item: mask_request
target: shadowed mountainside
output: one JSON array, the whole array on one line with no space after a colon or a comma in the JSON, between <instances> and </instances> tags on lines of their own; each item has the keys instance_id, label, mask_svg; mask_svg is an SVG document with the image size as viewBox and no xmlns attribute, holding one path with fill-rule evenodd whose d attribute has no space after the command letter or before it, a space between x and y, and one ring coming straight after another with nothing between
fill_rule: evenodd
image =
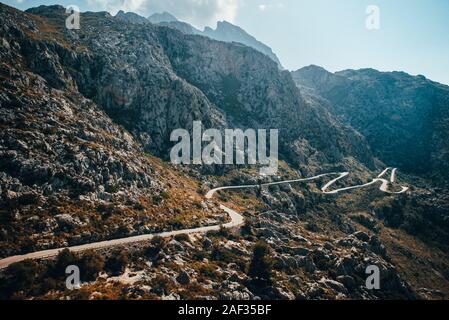
<instances>
[{"instance_id":1,"label":"shadowed mountainside","mask_svg":"<svg viewBox=\"0 0 449 320\"><path fill-rule=\"evenodd\" d=\"M383 161L414 174L419 174L434 181L447 181L449 177L449 146L447 136L449 129L449 87L429 80L422 76L412 76L402 72L380 72L372 69L352 70L347 70L335 73L331 73L317 66L310 66L291 73L299 88L318 99L324 100L323 105L342 122L352 126L365 136L376 155Z\"/></svg>"}]
</instances>

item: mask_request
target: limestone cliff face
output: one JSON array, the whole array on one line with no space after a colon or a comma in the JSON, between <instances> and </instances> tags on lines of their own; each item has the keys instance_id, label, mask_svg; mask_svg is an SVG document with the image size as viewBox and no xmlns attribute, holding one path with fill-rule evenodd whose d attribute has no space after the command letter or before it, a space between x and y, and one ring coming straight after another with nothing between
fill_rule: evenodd
<instances>
[{"instance_id":1,"label":"limestone cliff face","mask_svg":"<svg viewBox=\"0 0 449 320\"><path fill-rule=\"evenodd\" d=\"M226 116L228 123L233 126L280 129L283 148L282 153L298 164L339 163L346 157L353 157L368 166L372 166L373 160L371 153L363 137L350 127L342 125L319 104L307 101L296 87L289 73L278 69L275 63L264 55L243 45L231 44L209 40L202 37L195 37L179 34L167 29L160 29L161 43L176 73L201 90Z\"/></svg>"},{"instance_id":2,"label":"limestone cliff face","mask_svg":"<svg viewBox=\"0 0 449 320\"><path fill-rule=\"evenodd\" d=\"M116 19L101 13L86 13L81 16L82 28L78 31L62 30L64 39L72 48L64 48L63 53L53 51L54 59L60 63L63 69L69 70L71 79L76 83L77 90L100 105L114 121L122 125L137 138L145 150L161 156L167 156L169 138L172 130L179 128L190 128L194 120L201 120L208 127L222 127L222 116L202 92L181 78L172 70L170 62L159 43L158 28L151 25L139 25ZM60 7L51 7L44 10L38 8L29 11L49 18L63 20L65 16ZM46 72L42 72L42 77L47 77ZM73 50L73 48L84 48L80 50Z\"/></svg>"},{"instance_id":3,"label":"limestone cliff face","mask_svg":"<svg viewBox=\"0 0 449 320\"><path fill-rule=\"evenodd\" d=\"M115 18L120 19L131 23L142 24L146 24L150 22L149 20L135 13L131 12L125 12L121 10L116 14Z\"/></svg>"},{"instance_id":4,"label":"limestone cliff face","mask_svg":"<svg viewBox=\"0 0 449 320\"><path fill-rule=\"evenodd\" d=\"M206 27L202 34L215 40L227 42L232 42L241 43L246 45L264 54L277 63L278 67L282 70L282 66L280 61L276 55L270 47L259 41L241 28L226 21L218 21L217 24L216 29Z\"/></svg>"},{"instance_id":5,"label":"limestone cliff face","mask_svg":"<svg viewBox=\"0 0 449 320\"><path fill-rule=\"evenodd\" d=\"M101 240L115 235L119 227L125 228L131 223L124 218L137 207L142 209L141 200L158 196L166 190L166 184L157 170L145 155L141 146L126 129L116 123L96 104L78 91L78 86L64 63L80 61L77 55L61 37L59 41L52 40L59 35L46 21L0 5L0 250L2 257L48 248ZM108 208L124 219L119 223L101 216ZM120 235L129 234L122 229Z\"/></svg>"}]
</instances>

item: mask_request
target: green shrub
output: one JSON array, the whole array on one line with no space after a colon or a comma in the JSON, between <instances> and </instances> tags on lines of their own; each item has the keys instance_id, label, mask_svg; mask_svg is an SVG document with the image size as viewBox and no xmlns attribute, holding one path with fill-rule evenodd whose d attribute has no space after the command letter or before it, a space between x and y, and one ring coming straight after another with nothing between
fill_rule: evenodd
<instances>
[{"instance_id":1,"label":"green shrub","mask_svg":"<svg viewBox=\"0 0 449 320\"><path fill-rule=\"evenodd\" d=\"M199 250L194 252L192 258L197 261L203 261L206 257L207 259L207 254L203 251L199 251Z\"/></svg>"},{"instance_id":2,"label":"green shrub","mask_svg":"<svg viewBox=\"0 0 449 320\"><path fill-rule=\"evenodd\" d=\"M241 229L241 232L243 236L255 236L254 229L253 223L249 220L245 220L245 222Z\"/></svg>"},{"instance_id":3,"label":"green shrub","mask_svg":"<svg viewBox=\"0 0 449 320\"><path fill-rule=\"evenodd\" d=\"M164 275L158 275L151 281L152 291L159 296L164 295L168 295L176 285L170 278Z\"/></svg>"},{"instance_id":4,"label":"green shrub","mask_svg":"<svg viewBox=\"0 0 449 320\"><path fill-rule=\"evenodd\" d=\"M166 242L164 238L157 236L150 241L151 245L145 250L145 254L148 258L153 259L153 260L157 258L158 254L165 248L166 244Z\"/></svg>"},{"instance_id":5,"label":"green shrub","mask_svg":"<svg viewBox=\"0 0 449 320\"><path fill-rule=\"evenodd\" d=\"M217 261L227 263L233 263L237 262L238 258L236 255L229 250L219 246L215 246L212 251L211 256L212 261Z\"/></svg>"},{"instance_id":6,"label":"green shrub","mask_svg":"<svg viewBox=\"0 0 449 320\"><path fill-rule=\"evenodd\" d=\"M27 260L22 262L11 264L4 272L4 274L0 282L0 299L24 298L28 295L37 295L42 294L40 287L42 279L46 272L46 267L31 260Z\"/></svg>"},{"instance_id":7,"label":"green shrub","mask_svg":"<svg viewBox=\"0 0 449 320\"><path fill-rule=\"evenodd\" d=\"M104 270L105 266L105 260L103 256L96 252L91 251L86 253L85 253L81 259L79 268L80 266L81 277L83 281L93 281L97 278L99 273Z\"/></svg>"},{"instance_id":8,"label":"green shrub","mask_svg":"<svg viewBox=\"0 0 449 320\"><path fill-rule=\"evenodd\" d=\"M188 234L179 234L181 235L177 235L173 238L177 241L182 242L190 242L190 238Z\"/></svg>"},{"instance_id":9,"label":"green shrub","mask_svg":"<svg viewBox=\"0 0 449 320\"><path fill-rule=\"evenodd\" d=\"M166 242L165 239L159 236L156 236L152 238L150 242L153 246L161 248L161 249L165 247L166 246Z\"/></svg>"},{"instance_id":10,"label":"green shrub","mask_svg":"<svg viewBox=\"0 0 449 320\"><path fill-rule=\"evenodd\" d=\"M55 261L51 267L50 276L57 278L65 276L65 271L68 266L73 265L79 265L80 261L79 257L77 256L68 249L63 249L58 255Z\"/></svg>"},{"instance_id":11,"label":"green shrub","mask_svg":"<svg viewBox=\"0 0 449 320\"><path fill-rule=\"evenodd\" d=\"M129 262L129 255L127 251L123 250L122 250L118 252L114 252L110 258L106 261L105 269L113 275L118 275L122 274L125 270Z\"/></svg>"},{"instance_id":12,"label":"green shrub","mask_svg":"<svg viewBox=\"0 0 449 320\"><path fill-rule=\"evenodd\" d=\"M253 251L253 256L249 268L248 272L248 276L254 279L263 281L267 283L272 283L272 270L274 265L273 261L270 257L270 247L264 241L260 241L255 244Z\"/></svg>"},{"instance_id":13,"label":"green shrub","mask_svg":"<svg viewBox=\"0 0 449 320\"><path fill-rule=\"evenodd\" d=\"M193 204L196 209L203 209L202 203L199 201L193 201Z\"/></svg>"},{"instance_id":14,"label":"green shrub","mask_svg":"<svg viewBox=\"0 0 449 320\"><path fill-rule=\"evenodd\" d=\"M214 266L209 264L203 264L199 269L199 273L205 277L213 279L218 279L219 275Z\"/></svg>"},{"instance_id":15,"label":"green shrub","mask_svg":"<svg viewBox=\"0 0 449 320\"><path fill-rule=\"evenodd\" d=\"M178 216L179 217L175 217L170 220L169 223L174 229L181 229L183 228L185 223L183 218Z\"/></svg>"}]
</instances>

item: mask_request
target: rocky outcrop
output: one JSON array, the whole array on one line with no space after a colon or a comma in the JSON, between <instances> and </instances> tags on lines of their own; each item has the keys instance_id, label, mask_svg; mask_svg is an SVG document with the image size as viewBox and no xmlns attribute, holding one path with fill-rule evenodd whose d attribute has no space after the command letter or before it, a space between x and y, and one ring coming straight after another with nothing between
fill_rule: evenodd
<instances>
[{"instance_id":1,"label":"rocky outcrop","mask_svg":"<svg viewBox=\"0 0 449 320\"><path fill-rule=\"evenodd\" d=\"M41 31L55 32L52 37L58 37L57 30L50 27L44 20L1 5L0 12L0 115L0 211L3 218L0 227L0 256L7 256L39 249L96 241L107 238L154 231L150 221L158 215L135 220L130 217L156 203L160 204L165 201L166 184L145 154L143 148L124 127L116 123L97 104L77 91L79 87L64 63L77 63L89 58L88 54L78 56L75 48L69 46L67 42L49 41ZM173 210L165 213L164 219L175 214ZM114 215L122 216L121 220L107 219Z\"/></svg>"},{"instance_id":2,"label":"rocky outcrop","mask_svg":"<svg viewBox=\"0 0 449 320\"><path fill-rule=\"evenodd\" d=\"M63 53L64 58L60 58L60 52L52 52L55 61L59 62L70 71L79 91L102 107L113 120L127 128L147 151L167 158L170 134L174 129L191 127L194 120L201 120L206 127L222 127L223 123L222 116L215 107L204 95L201 91L181 78L173 71L167 58L159 43L157 28L151 25L138 25L129 23L96 13L85 13L82 17L83 21L89 21L78 31L64 31L65 41L76 47L84 47L89 50L85 52L74 52L70 50ZM59 7L52 7L45 10L33 9L29 11L47 17L64 17L64 11ZM105 34L100 30L109 30ZM42 73L45 78L48 73Z\"/></svg>"},{"instance_id":3,"label":"rocky outcrop","mask_svg":"<svg viewBox=\"0 0 449 320\"><path fill-rule=\"evenodd\" d=\"M147 18L150 22L154 24L165 23L177 22L178 21L176 17L167 12L163 12L161 13L155 13L150 16Z\"/></svg>"},{"instance_id":4,"label":"rocky outcrop","mask_svg":"<svg viewBox=\"0 0 449 320\"><path fill-rule=\"evenodd\" d=\"M142 24L146 24L150 22L145 18L135 13L131 12L125 12L122 10L121 10L116 14L115 18L123 20L131 23Z\"/></svg>"},{"instance_id":5,"label":"rocky outcrop","mask_svg":"<svg viewBox=\"0 0 449 320\"><path fill-rule=\"evenodd\" d=\"M159 30L161 43L177 74L200 89L225 115L229 126L234 127L279 129L281 142L280 152L287 156L296 164L313 167L312 163L341 163L345 157L353 157L369 167L373 167L373 160L370 150L362 136L349 127L343 126L320 105L309 103L296 88L288 72L279 70L273 62L258 52L244 46L226 44L199 37L180 35L168 29Z\"/></svg>"}]
</instances>

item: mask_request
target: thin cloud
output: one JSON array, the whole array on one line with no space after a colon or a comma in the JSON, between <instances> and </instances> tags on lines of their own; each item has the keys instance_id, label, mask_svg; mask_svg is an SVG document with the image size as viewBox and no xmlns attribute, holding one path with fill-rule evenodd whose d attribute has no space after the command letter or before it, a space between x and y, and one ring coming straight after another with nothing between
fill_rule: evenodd
<instances>
[{"instance_id":1,"label":"thin cloud","mask_svg":"<svg viewBox=\"0 0 449 320\"><path fill-rule=\"evenodd\" d=\"M267 11L271 9L279 8L283 8L284 6L284 4L282 3L278 3L274 4L262 4L258 5L258 9L261 11Z\"/></svg>"},{"instance_id":2,"label":"thin cloud","mask_svg":"<svg viewBox=\"0 0 449 320\"><path fill-rule=\"evenodd\" d=\"M120 10L126 11L139 12L142 7L147 0L86 0L87 4L95 7L109 12L112 14L116 14Z\"/></svg>"},{"instance_id":3,"label":"thin cloud","mask_svg":"<svg viewBox=\"0 0 449 320\"><path fill-rule=\"evenodd\" d=\"M221 20L225 20L230 22L234 22L239 8L239 0L86 0L88 4L102 10L106 10L112 14L116 14L119 10L132 11L147 16L154 13L158 13L166 11L174 15L180 20L188 22L197 27L201 28L205 26L210 26Z\"/></svg>"}]
</instances>

